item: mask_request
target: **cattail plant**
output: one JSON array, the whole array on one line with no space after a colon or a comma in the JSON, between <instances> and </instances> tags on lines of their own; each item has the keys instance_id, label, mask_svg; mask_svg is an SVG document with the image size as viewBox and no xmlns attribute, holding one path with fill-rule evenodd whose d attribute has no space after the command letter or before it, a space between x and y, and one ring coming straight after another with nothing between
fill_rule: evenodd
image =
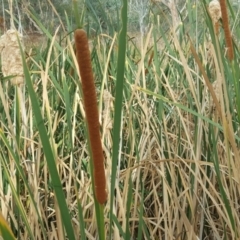
<instances>
[{"instance_id":1,"label":"cattail plant","mask_svg":"<svg viewBox=\"0 0 240 240\"><path fill-rule=\"evenodd\" d=\"M75 39L76 53L77 62L78 62L82 85L83 98L85 110L87 124L92 155L93 163L93 174L95 190L95 195L97 200L100 204L104 204L107 200L106 185L105 173L104 168L104 159L103 152L100 135L100 128L98 111L97 104L97 100L95 88L89 48L87 35L85 31L81 29L77 29L74 35Z\"/></svg>"},{"instance_id":2,"label":"cattail plant","mask_svg":"<svg viewBox=\"0 0 240 240\"><path fill-rule=\"evenodd\" d=\"M234 53L232 39L231 33L229 25L228 15L227 10L226 0L220 0L220 4L222 15L222 23L224 31L225 38L227 50L227 56L230 61L232 61L234 57Z\"/></svg>"},{"instance_id":3,"label":"cattail plant","mask_svg":"<svg viewBox=\"0 0 240 240\"><path fill-rule=\"evenodd\" d=\"M221 8L218 0L214 0L209 3L209 8L208 6L209 13L213 23L216 34L220 33L219 32L219 21L221 18L222 17Z\"/></svg>"},{"instance_id":4,"label":"cattail plant","mask_svg":"<svg viewBox=\"0 0 240 240\"><path fill-rule=\"evenodd\" d=\"M1 60L2 68L2 72L4 77L11 77L11 84L15 86L16 86L17 96L19 98L21 107L21 111L24 133L25 131L25 135L27 138L27 120L25 104L25 95L24 76L22 58L20 48L20 44L22 49L23 48L23 44L22 39L23 38L22 34L13 28L8 30L7 29L6 33L1 36L0 41Z\"/></svg>"},{"instance_id":5,"label":"cattail plant","mask_svg":"<svg viewBox=\"0 0 240 240\"><path fill-rule=\"evenodd\" d=\"M9 29L5 34L1 36L0 41L0 45L2 64L2 72L4 77L11 76L13 76L10 82L14 85L19 85L23 83L24 82L23 71L22 61L20 52L19 43L20 42L21 43L22 38L21 34L17 31L13 29Z\"/></svg>"}]
</instances>

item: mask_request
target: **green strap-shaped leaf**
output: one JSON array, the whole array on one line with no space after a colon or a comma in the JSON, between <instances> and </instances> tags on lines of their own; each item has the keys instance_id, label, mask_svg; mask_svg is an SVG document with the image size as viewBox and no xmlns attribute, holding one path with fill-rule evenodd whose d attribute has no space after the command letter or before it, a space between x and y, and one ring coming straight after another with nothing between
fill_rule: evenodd
<instances>
[{"instance_id":1,"label":"green strap-shaped leaf","mask_svg":"<svg viewBox=\"0 0 240 240\"><path fill-rule=\"evenodd\" d=\"M4 240L15 240L15 238L7 222L4 218L1 212L0 215L0 234Z\"/></svg>"},{"instance_id":2,"label":"green strap-shaped leaf","mask_svg":"<svg viewBox=\"0 0 240 240\"><path fill-rule=\"evenodd\" d=\"M35 93L28 68L25 60L23 51L21 48L21 52L23 64L25 79L30 97L32 106L36 121L43 149L44 154L46 159L50 175L51 176L52 186L54 190L60 211L63 223L68 239L75 240L75 237L73 227L71 223L71 219L69 211L65 200L65 196L63 190L60 178L56 166L56 162L46 129L44 124L44 120L42 116L41 111L36 94Z\"/></svg>"}]
</instances>

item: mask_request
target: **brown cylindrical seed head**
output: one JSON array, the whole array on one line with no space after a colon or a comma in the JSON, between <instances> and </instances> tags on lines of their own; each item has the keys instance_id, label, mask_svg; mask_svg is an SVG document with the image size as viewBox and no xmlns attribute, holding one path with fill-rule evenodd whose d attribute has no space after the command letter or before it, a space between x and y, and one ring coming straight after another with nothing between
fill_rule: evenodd
<instances>
[{"instance_id":1,"label":"brown cylindrical seed head","mask_svg":"<svg viewBox=\"0 0 240 240\"><path fill-rule=\"evenodd\" d=\"M222 23L224 31L226 44L227 50L227 55L230 61L232 61L234 57L234 53L232 39L231 33L229 25L227 9L226 1L224 0L220 0L220 4L222 15Z\"/></svg>"},{"instance_id":2,"label":"brown cylindrical seed head","mask_svg":"<svg viewBox=\"0 0 240 240\"><path fill-rule=\"evenodd\" d=\"M97 100L94 82L93 72L92 70L90 53L88 43L87 35L85 31L81 29L76 30L74 35L75 39L76 51L76 57L78 62L82 84L82 88L83 96L86 118L88 129L92 154L93 162L93 173L96 199L100 204L104 204L107 200L106 185L106 181L104 167L104 159L103 152L100 135L99 117L98 116Z\"/></svg>"}]
</instances>

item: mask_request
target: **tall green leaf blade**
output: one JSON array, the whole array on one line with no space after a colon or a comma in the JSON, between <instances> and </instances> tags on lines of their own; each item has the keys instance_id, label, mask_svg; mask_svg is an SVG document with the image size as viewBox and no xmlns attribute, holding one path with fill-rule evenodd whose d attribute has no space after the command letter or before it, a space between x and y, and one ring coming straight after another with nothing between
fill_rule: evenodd
<instances>
[{"instance_id":1,"label":"tall green leaf blade","mask_svg":"<svg viewBox=\"0 0 240 240\"><path fill-rule=\"evenodd\" d=\"M115 108L114 117L113 138L113 142L112 165L111 187L110 202L110 224L112 224L113 212L113 204L115 184L117 168L119 151L119 147L121 130L122 107L123 93L124 82L125 62L126 43L127 29L127 8L128 2L127 0L123 0L123 5L121 13L122 27L119 37L119 47L118 51L117 70L116 93L114 110ZM111 230L112 228L110 226L110 239L111 237Z\"/></svg>"},{"instance_id":2,"label":"tall green leaf blade","mask_svg":"<svg viewBox=\"0 0 240 240\"><path fill-rule=\"evenodd\" d=\"M28 191L31 200L37 215L38 215L39 222L44 234L42 235L43 239L46 239L46 232L44 229L44 225L39 212L35 200L34 202L34 197L25 175L21 166L19 162L19 155L15 154L3 132L1 128L0 130L0 138L2 139L5 146L8 150L11 157L14 161L19 175L23 181ZM31 236L31 239L34 239L33 235L34 236L29 224L27 217L27 215L21 202L22 201L20 201L13 183L11 181L11 177L9 173L7 168L6 161L3 159L2 163L11 188L13 192L14 199L18 208L19 212L22 217L22 218L30 236Z\"/></svg>"},{"instance_id":3,"label":"tall green leaf blade","mask_svg":"<svg viewBox=\"0 0 240 240\"><path fill-rule=\"evenodd\" d=\"M21 49L22 60L23 64L25 78L29 93L36 122L42 144L44 155L45 155L51 178L53 189L54 189L60 210L62 219L68 239L74 240L75 239L73 227L71 223L71 219L69 211L65 200L65 196L63 190L60 178L56 166L56 162L46 129L44 123L37 97L34 90L30 75L24 56L23 50Z\"/></svg>"},{"instance_id":4,"label":"tall green leaf blade","mask_svg":"<svg viewBox=\"0 0 240 240\"><path fill-rule=\"evenodd\" d=\"M0 212L0 234L4 240L13 240L15 239L13 234L7 222L4 218Z\"/></svg>"}]
</instances>

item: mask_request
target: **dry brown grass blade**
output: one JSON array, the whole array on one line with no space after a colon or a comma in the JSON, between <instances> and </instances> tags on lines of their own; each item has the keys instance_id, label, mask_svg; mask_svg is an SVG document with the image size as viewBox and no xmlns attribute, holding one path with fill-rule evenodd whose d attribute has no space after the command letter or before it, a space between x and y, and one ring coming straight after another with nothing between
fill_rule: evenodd
<instances>
[{"instance_id":1,"label":"dry brown grass blade","mask_svg":"<svg viewBox=\"0 0 240 240\"><path fill-rule=\"evenodd\" d=\"M234 151L235 159L240 159L240 157L237 145L236 144L232 127L231 122L227 120L225 115L222 113L222 109L214 90L212 84L211 84L207 75L201 62L193 45L190 39L190 48L193 55L202 74L206 84L208 88L213 99L213 101L219 114L221 120L223 124L224 134L230 143L233 150ZM235 161L235 163L239 168L239 161ZM239 180L239 176L235 174L235 177L238 177ZM228 119L230 119L229 116Z\"/></svg>"},{"instance_id":2,"label":"dry brown grass blade","mask_svg":"<svg viewBox=\"0 0 240 240\"><path fill-rule=\"evenodd\" d=\"M212 84L210 82L208 77L200 60L194 47L193 46L193 45L190 39L189 38L190 42L190 48L193 55L202 74L206 84L208 88L213 99L214 103L216 106L216 108L221 118L222 118L222 114L221 107L219 103L216 95L213 88Z\"/></svg>"}]
</instances>

